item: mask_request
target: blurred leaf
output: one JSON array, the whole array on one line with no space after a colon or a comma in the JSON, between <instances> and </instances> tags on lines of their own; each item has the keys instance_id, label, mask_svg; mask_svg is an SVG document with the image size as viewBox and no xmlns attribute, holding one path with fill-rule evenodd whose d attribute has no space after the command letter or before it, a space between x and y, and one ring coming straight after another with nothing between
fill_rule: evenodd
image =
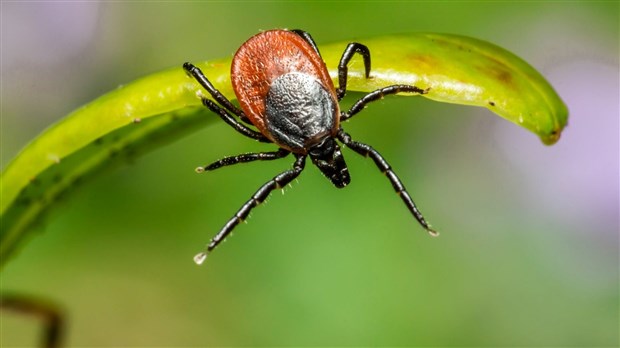
<instances>
[{"instance_id":1,"label":"blurred leaf","mask_svg":"<svg viewBox=\"0 0 620 348\"><path fill-rule=\"evenodd\" d=\"M194 80L187 77L180 65L176 68L153 74L112 91L75 111L42 133L9 164L2 176L1 199L0 263L4 263L8 257L28 234L68 192L94 175L122 163L198 129L217 118L201 105L198 93L206 94ZM567 120L567 109L553 89L538 72L518 57L503 49L483 41L460 36L440 34L411 34L359 40L370 48L372 57L371 79L364 79L362 61L355 56L349 68L348 90L367 92L393 84L412 84L422 88L431 87L430 92L423 96L437 101L486 107L499 115L536 133L547 145L557 141ZM221 92L229 98L235 98L230 83L230 59L211 61L197 64ZM319 46L332 78L337 78L337 66L346 42Z\"/></svg>"}]
</instances>

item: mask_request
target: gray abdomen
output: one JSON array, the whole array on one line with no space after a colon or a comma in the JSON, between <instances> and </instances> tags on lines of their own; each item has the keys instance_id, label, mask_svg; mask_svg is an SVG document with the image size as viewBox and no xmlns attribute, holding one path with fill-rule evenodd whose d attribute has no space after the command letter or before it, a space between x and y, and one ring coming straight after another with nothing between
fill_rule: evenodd
<instances>
[{"instance_id":1,"label":"gray abdomen","mask_svg":"<svg viewBox=\"0 0 620 348\"><path fill-rule=\"evenodd\" d=\"M305 153L308 147L328 134L331 134L336 122L337 112L337 105L330 94L317 79L312 76L301 73L288 73L277 78L271 85L265 100L265 114L266 127L277 142L297 152Z\"/></svg>"}]
</instances>

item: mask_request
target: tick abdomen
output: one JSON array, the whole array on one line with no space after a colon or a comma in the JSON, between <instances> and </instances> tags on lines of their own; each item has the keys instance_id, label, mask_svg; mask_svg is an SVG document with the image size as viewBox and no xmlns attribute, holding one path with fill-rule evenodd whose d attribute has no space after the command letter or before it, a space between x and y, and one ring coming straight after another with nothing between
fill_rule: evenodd
<instances>
[{"instance_id":1,"label":"tick abdomen","mask_svg":"<svg viewBox=\"0 0 620 348\"><path fill-rule=\"evenodd\" d=\"M335 128L338 109L336 102L328 90L313 76L303 73L293 72L279 76L273 81L265 100L265 117L266 129L278 143L285 145L295 152L305 153L307 148L324 137L332 134Z\"/></svg>"}]
</instances>

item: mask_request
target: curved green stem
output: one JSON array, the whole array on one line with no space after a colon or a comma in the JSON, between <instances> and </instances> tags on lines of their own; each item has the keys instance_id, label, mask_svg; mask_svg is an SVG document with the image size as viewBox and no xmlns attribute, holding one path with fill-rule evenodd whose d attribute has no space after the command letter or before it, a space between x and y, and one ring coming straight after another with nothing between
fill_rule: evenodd
<instances>
[{"instance_id":1,"label":"curved green stem","mask_svg":"<svg viewBox=\"0 0 620 348\"><path fill-rule=\"evenodd\" d=\"M2 172L0 212L0 263L3 264L29 232L49 213L59 200L67 196L70 191L96 174L129 160L151 149L164 145L217 119L201 106L199 93L203 93L197 83L186 75L179 62L178 67L150 75L112 91L75 111L39 135ZM359 41L370 47L372 66L370 78L365 78L363 62L356 56L349 66L348 90L367 92L393 84L412 84L423 89L430 88L430 92L422 96L437 101L485 107L502 117L536 133L546 145L557 141L567 121L568 110L550 85L536 70L512 53L486 42L462 36L426 33L372 38ZM234 99L229 76L230 60L223 59L197 64L221 92L230 99ZM337 65L347 41L319 46L333 80L337 79Z\"/></svg>"}]
</instances>

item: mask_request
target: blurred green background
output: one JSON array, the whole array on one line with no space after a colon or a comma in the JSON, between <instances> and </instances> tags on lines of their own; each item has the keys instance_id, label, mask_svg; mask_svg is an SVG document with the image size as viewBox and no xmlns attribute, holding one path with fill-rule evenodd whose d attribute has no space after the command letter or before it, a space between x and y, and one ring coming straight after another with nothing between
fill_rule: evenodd
<instances>
[{"instance_id":1,"label":"blurred green background","mask_svg":"<svg viewBox=\"0 0 620 348\"><path fill-rule=\"evenodd\" d=\"M230 127L218 122L84 186L53 216L43 234L37 234L3 270L1 288L49 298L63 305L69 321L68 346L381 346L617 346L619 325L618 230L618 95L618 2L309 2L63 3L2 2L2 168L34 136L72 110L119 85L170 66L232 55L240 44L263 28L304 28L320 43L386 34L426 31L462 34L493 42L521 56L549 78L570 109L569 126L558 144L546 148L536 136L479 108L437 103L420 98L391 97L372 106L344 126L355 139L374 145L391 163L426 216L442 235L432 239L420 228L371 161L345 150L353 181L347 189L337 190L311 164L284 196L277 192L199 268L191 259L259 185L291 165L292 159L236 166L197 176L193 169L227 155L274 149L239 136ZM2 346L31 346L38 341L39 321L2 311ZM351 93L343 102L348 105L361 95Z\"/></svg>"}]
</instances>

